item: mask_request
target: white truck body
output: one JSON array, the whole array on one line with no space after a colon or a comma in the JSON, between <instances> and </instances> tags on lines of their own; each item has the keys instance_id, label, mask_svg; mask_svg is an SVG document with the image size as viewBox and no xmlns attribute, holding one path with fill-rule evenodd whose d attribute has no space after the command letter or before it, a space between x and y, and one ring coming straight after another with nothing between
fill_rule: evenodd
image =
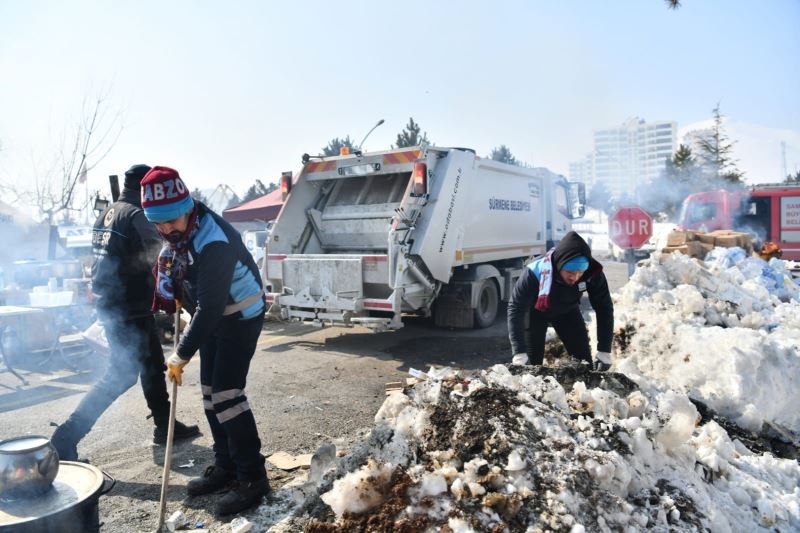
<instances>
[{"instance_id":1,"label":"white truck body","mask_svg":"<svg viewBox=\"0 0 800 533\"><path fill-rule=\"evenodd\" d=\"M402 313L434 314L438 325L461 327L487 326L494 321L499 300L506 300L526 258L542 254L570 229L570 219L581 215L582 188L545 169L517 167L481 158L469 150L420 146L387 151L331 157L307 162L297 177L272 230L267 245L266 280L273 290L267 297L285 318L346 325L361 324L378 330L402 328Z\"/></svg>"}]
</instances>

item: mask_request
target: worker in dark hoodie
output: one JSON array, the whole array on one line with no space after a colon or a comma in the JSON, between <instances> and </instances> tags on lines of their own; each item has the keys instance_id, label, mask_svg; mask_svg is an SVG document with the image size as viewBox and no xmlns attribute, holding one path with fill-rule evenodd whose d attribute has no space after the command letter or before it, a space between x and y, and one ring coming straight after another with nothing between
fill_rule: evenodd
<instances>
[{"instance_id":1,"label":"worker in dark hoodie","mask_svg":"<svg viewBox=\"0 0 800 533\"><path fill-rule=\"evenodd\" d=\"M508 305L508 329L514 363L540 365L543 361L547 326L552 325L570 355L584 362L592 364L591 352L587 328L580 310L580 299L584 293L588 293L590 303L596 314L597 334L597 349L594 370L607 371L611 364L610 352L613 335L613 305L607 281L601 264L592 258L590 246L575 232L569 232L557 245L541 258L527 265L514 287ZM529 321L525 325L526 313Z\"/></svg>"},{"instance_id":2,"label":"worker in dark hoodie","mask_svg":"<svg viewBox=\"0 0 800 533\"><path fill-rule=\"evenodd\" d=\"M103 376L91 389L68 419L56 429L51 439L62 460L77 461L78 457L77 445L111 404L141 378L141 386L155 425L153 439L155 444L164 445L167 439L170 407L165 378L164 354L159 339L154 315L150 305L155 284L152 268L161 246L161 240L155 228L146 219L140 202L140 183L151 167L139 164L131 167L125 174L124 186L120 197L99 215L93 229L92 291L99 319L103 323L110 348L108 367ZM175 421L175 439L185 439L199 434L198 426Z\"/></svg>"}]
</instances>

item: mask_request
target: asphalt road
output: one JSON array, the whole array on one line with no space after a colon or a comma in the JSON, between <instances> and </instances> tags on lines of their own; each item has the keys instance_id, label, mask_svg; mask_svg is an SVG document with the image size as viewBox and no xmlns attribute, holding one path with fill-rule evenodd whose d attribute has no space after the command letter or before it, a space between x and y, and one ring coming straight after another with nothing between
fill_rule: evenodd
<instances>
[{"instance_id":1,"label":"asphalt road","mask_svg":"<svg viewBox=\"0 0 800 533\"><path fill-rule=\"evenodd\" d=\"M372 427L374 416L385 398L384 387L387 382L405 380L411 367L425 370L431 364L475 369L510 360L504 309L492 327L481 330L451 330L435 328L429 320L408 319L404 328L394 332L374 333L362 328L316 328L295 323L267 322L252 362L246 393L259 428L264 456L279 451L310 453L325 442L336 441L340 448L357 439L360 431ZM147 410L138 384L122 396L104 414L79 447L79 454L117 479L116 487L99 501L103 531L145 531L156 526L164 448L151 445L152 422L146 419ZM27 434L51 435L51 423L65 420L100 373L105 362L100 358L84 357L73 361L83 372L75 373L54 360L44 367L37 367L38 360L26 361L21 367L31 386L18 388L16 379L8 373L0 373L0 439ZM189 478L200 475L211 459L211 439L202 409L198 361L192 361L186 368L184 382L178 393L178 420L200 424L204 434L189 442L175 443L168 510L182 509L194 520L203 520L207 528L222 525L205 509L211 509L211 498L186 501L184 487ZM605 266L613 291L627 280L626 265L612 263ZM287 476L271 467L270 476L277 485L285 481ZM192 460L195 466L181 469Z\"/></svg>"}]
</instances>

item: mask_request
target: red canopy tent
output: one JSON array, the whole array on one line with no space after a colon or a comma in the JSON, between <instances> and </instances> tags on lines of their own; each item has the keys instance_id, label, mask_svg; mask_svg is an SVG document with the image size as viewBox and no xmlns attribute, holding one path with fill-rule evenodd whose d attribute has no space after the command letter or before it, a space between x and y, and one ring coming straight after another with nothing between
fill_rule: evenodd
<instances>
[{"instance_id":1,"label":"red canopy tent","mask_svg":"<svg viewBox=\"0 0 800 533\"><path fill-rule=\"evenodd\" d=\"M229 209L223 210L223 218L230 222L270 221L276 219L283 205L281 189L277 189L263 196Z\"/></svg>"}]
</instances>

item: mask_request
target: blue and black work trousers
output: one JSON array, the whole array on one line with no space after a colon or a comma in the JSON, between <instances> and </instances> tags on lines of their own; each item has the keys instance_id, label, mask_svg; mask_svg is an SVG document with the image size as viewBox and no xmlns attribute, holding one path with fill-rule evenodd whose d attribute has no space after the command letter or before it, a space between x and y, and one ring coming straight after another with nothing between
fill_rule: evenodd
<instances>
[{"instance_id":1,"label":"blue and black work trousers","mask_svg":"<svg viewBox=\"0 0 800 533\"><path fill-rule=\"evenodd\" d=\"M266 476L264 458L260 452L261 445L254 417L245 394L245 388L250 362L254 354L264 319L264 313L248 320L241 320L233 316L223 317L217 329L200 348L201 368L201 382L204 409L214 440L215 465L226 470L236 470L238 481L252 481L262 479Z\"/></svg>"}]
</instances>

